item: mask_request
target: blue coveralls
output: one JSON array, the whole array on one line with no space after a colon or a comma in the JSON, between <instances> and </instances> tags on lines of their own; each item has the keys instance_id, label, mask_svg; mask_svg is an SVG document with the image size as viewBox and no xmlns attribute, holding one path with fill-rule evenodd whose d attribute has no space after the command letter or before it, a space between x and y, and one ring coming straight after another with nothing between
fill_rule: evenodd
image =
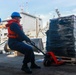
<instances>
[{"instance_id":1,"label":"blue coveralls","mask_svg":"<svg viewBox=\"0 0 76 75\"><path fill-rule=\"evenodd\" d=\"M35 62L35 58L34 54L33 49L32 47L24 43L23 41L29 42L29 39L20 28L18 24L17 26L17 23L13 23L10 25L10 29L16 33L17 33L19 37L15 39L16 38L8 38L8 45L10 48L10 49L18 51L24 54L24 56L23 63L26 64L29 62L34 63Z\"/></svg>"}]
</instances>

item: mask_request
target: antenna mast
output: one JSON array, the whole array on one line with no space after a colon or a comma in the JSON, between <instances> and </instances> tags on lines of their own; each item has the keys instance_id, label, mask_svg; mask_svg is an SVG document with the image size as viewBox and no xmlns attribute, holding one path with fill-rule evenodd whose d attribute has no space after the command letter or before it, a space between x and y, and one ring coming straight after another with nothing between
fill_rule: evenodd
<instances>
[{"instance_id":1,"label":"antenna mast","mask_svg":"<svg viewBox=\"0 0 76 75\"><path fill-rule=\"evenodd\" d=\"M26 2L26 11L28 14L28 2Z\"/></svg>"},{"instance_id":2,"label":"antenna mast","mask_svg":"<svg viewBox=\"0 0 76 75\"><path fill-rule=\"evenodd\" d=\"M24 11L23 6L24 5L20 5L20 9L22 13Z\"/></svg>"},{"instance_id":3,"label":"antenna mast","mask_svg":"<svg viewBox=\"0 0 76 75\"><path fill-rule=\"evenodd\" d=\"M59 18L60 18L61 15L58 9L55 9L56 12Z\"/></svg>"}]
</instances>

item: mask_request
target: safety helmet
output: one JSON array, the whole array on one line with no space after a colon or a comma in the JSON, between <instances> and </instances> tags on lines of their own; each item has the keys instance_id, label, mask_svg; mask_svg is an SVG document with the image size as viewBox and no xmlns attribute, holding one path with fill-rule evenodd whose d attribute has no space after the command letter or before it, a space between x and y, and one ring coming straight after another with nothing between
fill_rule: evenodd
<instances>
[{"instance_id":1,"label":"safety helmet","mask_svg":"<svg viewBox=\"0 0 76 75\"><path fill-rule=\"evenodd\" d=\"M0 17L0 21L1 23L1 19Z\"/></svg>"},{"instance_id":2,"label":"safety helmet","mask_svg":"<svg viewBox=\"0 0 76 75\"><path fill-rule=\"evenodd\" d=\"M20 14L17 12L13 12L11 15L12 18L17 17L21 18Z\"/></svg>"}]
</instances>

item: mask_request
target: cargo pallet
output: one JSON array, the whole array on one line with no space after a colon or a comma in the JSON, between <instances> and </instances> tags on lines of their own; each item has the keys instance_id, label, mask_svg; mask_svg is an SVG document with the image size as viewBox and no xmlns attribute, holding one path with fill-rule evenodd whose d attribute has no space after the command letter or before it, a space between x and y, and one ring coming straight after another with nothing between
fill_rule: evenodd
<instances>
[{"instance_id":1,"label":"cargo pallet","mask_svg":"<svg viewBox=\"0 0 76 75\"><path fill-rule=\"evenodd\" d=\"M59 61L60 59L66 63L67 64L69 64L76 65L76 58L74 57L70 57L60 56L56 56Z\"/></svg>"}]
</instances>

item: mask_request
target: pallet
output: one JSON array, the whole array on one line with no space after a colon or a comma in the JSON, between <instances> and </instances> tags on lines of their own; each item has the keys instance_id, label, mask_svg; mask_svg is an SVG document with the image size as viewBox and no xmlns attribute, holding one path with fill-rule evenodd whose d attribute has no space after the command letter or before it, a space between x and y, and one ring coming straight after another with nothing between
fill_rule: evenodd
<instances>
[{"instance_id":1,"label":"pallet","mask_svg":"<svg viewBox=\"0 0 76 75\"><path fill-rule=\"evenodd\" d=\"M70 64L68 63L72 64L76 64L76 58L72 57L68 57L62 56L56 56L59 61L60 59L66 63L67 63Z\"/></svg>"}]
</instances>

